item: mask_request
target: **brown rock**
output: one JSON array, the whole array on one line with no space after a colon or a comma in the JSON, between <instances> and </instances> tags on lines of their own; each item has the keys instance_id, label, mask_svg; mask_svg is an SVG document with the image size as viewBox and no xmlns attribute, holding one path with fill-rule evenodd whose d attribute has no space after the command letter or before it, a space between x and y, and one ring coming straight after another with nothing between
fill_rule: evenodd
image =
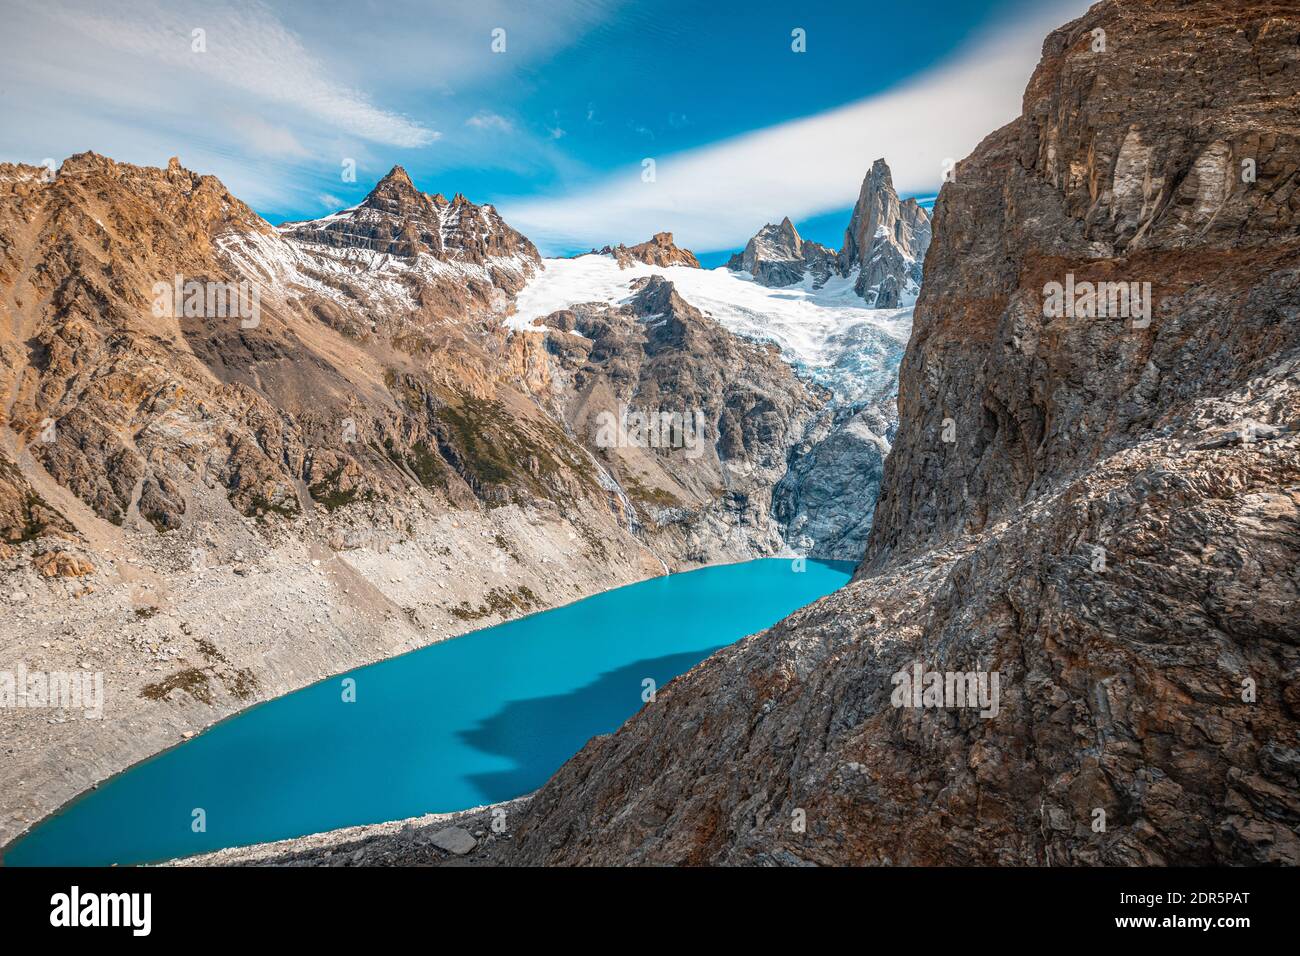
<instances>
[{"instance_id":1,"label":"brown rock","mask_svg":"<svg viewBox=\"0 0 1300 956\"><path fill-rule=\"evenodd\" d=\"M627 268L637 262L663 267L678 265L694 268L700 268L700 263L691 251L677 247L670 232L659 232L647 241L630 247L621 244L615 247L605 246L596 253L614 257L622 268Z\"/></svg>"},{"instance_id":2,"label":"brown rock","mask_svg":"<svg viewBox=\"0 0 1300 956\"><path fill-rule=\"evenodd\" d=\"M45 578L61 577L78 577L94 573L95 568L89 561L65 551L47 551L36 554L32 560L32 566Z\"/></svg>"}]
</instances>

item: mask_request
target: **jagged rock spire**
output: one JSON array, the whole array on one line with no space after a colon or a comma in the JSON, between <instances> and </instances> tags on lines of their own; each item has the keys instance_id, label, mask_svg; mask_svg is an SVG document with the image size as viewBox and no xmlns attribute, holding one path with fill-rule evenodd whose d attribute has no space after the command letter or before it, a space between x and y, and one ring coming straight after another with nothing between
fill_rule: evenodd
<instances>
[{"instance_id":1,"label":"jagged rock spire","mask_svg":"<svg viewBox=\"0 0 1300 956\"><path fill-rule=\"evenodd\" d=\"M872 307L895 308L909 292L914 295L920 284L922 263L930 242L931 232L929 217L914 200L900 201L893 185L891 170L883 158L878 158L873 164L863 183L848 226L839 256L840 271L847 275L856 267L860 270L854 288Z\"/></svg>"}]
</instances>

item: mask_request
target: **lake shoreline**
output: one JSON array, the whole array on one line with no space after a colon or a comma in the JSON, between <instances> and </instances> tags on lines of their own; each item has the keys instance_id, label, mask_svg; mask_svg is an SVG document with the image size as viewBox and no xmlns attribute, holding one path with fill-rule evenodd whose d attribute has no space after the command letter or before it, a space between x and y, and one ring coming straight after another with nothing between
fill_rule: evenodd
<instances>
[{"instance_id":1,"label":"lake shoreline","mask_svg":"<svg viewBox=\"0 0 1300 956\"><path fill-rule=\"evenodd\" d=\"M333 829L282 840L233 847L160 862L160 867L310 866L425 866L448 865L470 866L497 865L508 853L513 823L527 812L533 792L508 801L442 814L428 814L391 821ZM450 843L448 830L462 841L456 851L445 849L440 843ZM506 828L498 832L493 825L503 820ZM462 832L474 841L470 847Z\"/></svg>"},{"instance_id":2,"label":"lake shoreline","mask_svg":"<svg viewBox=\"0 0 1300 956\"><path fill-rule=\"evenodd\" d=\"M493 622L481 627L474 627L472 631L468 629L457 633L452 633L420 646L410 646L388 656L367 662L348 662L346 667L341 670L336 670L328 674L321 675L297 688L291 688L287 695L280 695L255 702L251 705L237 710L232 710L209 724L201 730L199 734L212 731L224 724L230 724L236 718L248 718L252 712L278 701L282 701L284 696L298 694L338 678L342 675L358 671L370 666L389 665L402 658L411 656L415 650L427 650L432 649L434 645L444 645L450 643L454 643L454 639L471 635L478 632L489 631L507 624L512 628L539 616L544 609L548 615L564 609L572 610L578 608L578 613L581 613L580 605L586 602L596 600L605 593L628 587L628 585L645 584L657 578L667 578L663 575L644 575L635 580L612 584L596 589L592 589L587 593L581 593L571 600L543 609L539 607L531 613L508 619L503 622ZM164 758L192 736L196 736L195 732L188 732L179 740L174 740L165 747L150 753L140 754L139 758L115 773L106 778L99 780L67 801L52 812L43 817L36 823L18 835L4 848L7 854L15 845L20 844L27 838L36 827L54 817L59 817L73 809L80 801L88 799L105 784L116 782L116 780L126 774L139 769L140 765ZM752 562L721 562L697 568L682 568L682 571L697 572L712 570L716 571L722 568ZM556 659L564 659L564 654L562 646L549 644L549 641L541 640L535 646L542 653L549 653L552 648L558 652ZM628 652L635 652L641 645L630 643L626 645L619 645L621 650ZM536 778L536 770L534 770L534 777L529 779L529 791L543 781ZM152 858L152 862L160 862L174 858L167 855ZM576 750L565 749L563 753L563 760L567 760ZM699 658L694 658L682 663L681 667L690 667ZM593 628L592 633L602 633L608 631L608 625L600 628ZM266 735L264 731L260 739L278 739L277 735ZM516 788L511 795L511 799L515 799L516 793L521 793L521 788ZM563 672L568 665L561 665L558 669ZM745 635L736 635L730 640L736 640ZM431 792L442 794L435 786ZM767 623L775 623L775 619L767 619ZM413 663L407 668L417 667L417 663ZM462 806L472 803L472 800L467 800ZM464 813L466 810L455 810L455 813ZM313 830L303 836L308 836L317 831ZM789 611L781 611L782 618ZM524 765L528 765L530 761L525 758ZM800 575L800 581L805 580L805 576ZM256 814L252 814L251 819L256 819ZM495 796L489 792L484 796ZM229 808L225 817L229 819ZM846 573L845 568L840 568L840 571ZM809 559L810 563L819 559ZM677 671L673 671L671 676L675 676ZM582 736L579 740L585 740L586 736ZM369 826L379 826L379 822ZM711 650L706 650L705 654L711 653ZM264 723L269 718L262 718ZM87 815L82 812L82 819ZM446 816L446 814L438 814L438 816ZM815 600L815 596L808 599ZM602 731L607 729L601 726ZM781 558L774 561L780 562ZM334 695L332 690L329 695ZM378 815L371 818L377 819ZM537 627L543 627L539 623ZM620 721L626 718L620 717ZM142 862L148 859L142 858ZM102 798L100 804L104 803ZM546 771L548 776L550 771ZM330 827L326 827L327 832ZM794 609L793 605L790 610Z\"/></svg>"},{"instance_id":3,"label":"lake shoreline","mask_svg":"<svg viewBox=\"0 0 1300 956\"><path fill-rule=\"evenodd\" d=\"M427 521L400 555L354 550L336 551L307 537L274 545L255 557L257 568L230 566L204 569L197 575L140 574L128 560L96 576L94 593L80 600L71 618L57 595L33 608L34 620L17 622L2 652L13 661L40 661L45 671L75 671L82 662L104 673L108 687L104 717L96 721L53 709L0 709L0 752L6 754L8 779L0 799L0 861L41 822L63 812L111 780L236 716L340 674L387 660L511 619L496 614L469 621L419 608L412 616L389 579L450 606L480 603L504 576L495 572L495 536L504 530L526 560L507 569L516 588L527 587L538 601L528 614L561 607L617 587L663 575L660 558L635 539L611 543L609 559L594 563L583 549L566 547L574 526L555 515L539 519L512 506L483 513L448 513ZM156 700L143 696L145 689L185 665L207 677L207 700L178 688ZM229 687L238 673L252 674L258 692L255 699L242 698ZM110 635L120 639L114 653L102 650ZM452 569L441 555L456 554Z\"/></svg>"}]
</instances>

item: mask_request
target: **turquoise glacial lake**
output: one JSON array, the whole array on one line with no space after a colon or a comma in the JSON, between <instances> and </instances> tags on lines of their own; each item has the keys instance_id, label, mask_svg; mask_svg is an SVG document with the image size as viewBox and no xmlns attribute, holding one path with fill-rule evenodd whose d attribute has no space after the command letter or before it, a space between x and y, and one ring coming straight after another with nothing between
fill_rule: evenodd
<instances>
[{"instance_id":1,"label":"turquoise glacial lake","mask_svg":"<svg viewBox=\"0 0 1300 956\"><path fill-rule=\"evenodd\" d=\"M448 812L513 798L535 790L594 735L614 731L641 707L645 679L661 687L720 648L758 631L847 583L852 564L810 561L797 573L791 560L766 559L655 578L443 642L331 678L249 709L103 783L34 828L5 852L5 865L100 865L148 862L433 812ZM195 833L195 809L203 810L206 828ZM346 680L354 681L355 701L347 701Z\"/></svg>"}]
</instances>

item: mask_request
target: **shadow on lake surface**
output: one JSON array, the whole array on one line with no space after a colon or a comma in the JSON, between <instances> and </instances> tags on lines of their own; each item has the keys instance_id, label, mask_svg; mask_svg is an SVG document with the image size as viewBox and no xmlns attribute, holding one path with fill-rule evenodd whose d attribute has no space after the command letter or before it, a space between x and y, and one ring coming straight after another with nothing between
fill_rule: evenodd
<instances>
[{"instance_id":1,"label":"shadow on lake surface","mask_svg":"<svg viewBox=\"0 0 1300 956\"><path fill-rule=\"evenodd\" d=\"M632 715L642 698L644 678L652 678L659 689L719 649L713 648L704 651L675 654L641 660L601 675L597 680L569 693L513 701L472 729L459 733L461 740L478 751L511 759L515 766L511 770L472 774L468 778L487 804L503 801L537 789L565 762L574 755L594 736L615 731ZM592 726L608 728L592 732Z\"/></svg>"}]
</instances>

